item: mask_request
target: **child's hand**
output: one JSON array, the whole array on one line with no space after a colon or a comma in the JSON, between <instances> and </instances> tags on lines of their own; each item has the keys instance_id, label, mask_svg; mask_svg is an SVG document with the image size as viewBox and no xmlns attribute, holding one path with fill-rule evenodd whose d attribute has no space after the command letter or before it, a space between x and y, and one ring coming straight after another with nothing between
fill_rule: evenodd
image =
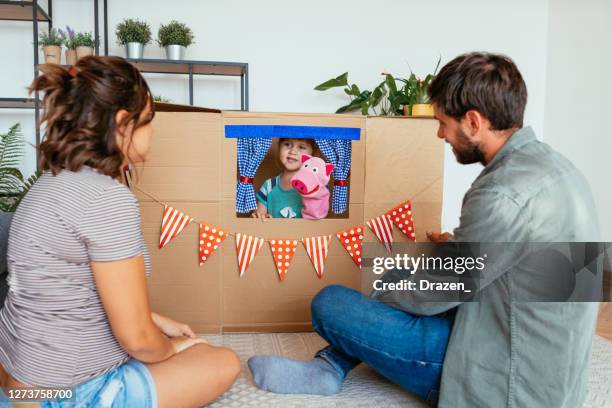
<instances>
[{"instance_id":1,"label":"child's hand","mask_svg":"<svg viewBox=\"0 0 612 408\"><path fill-rule=\"evenodd\" d=\"M437 243L441 243L449 241L448 240L453 238L453 237L450 233L446 232L442 233L438 233L429 231L425 233L427 237L431 242Z\"/></svg>"},{"instance_id":2,"label":"child's hand","mask_svg":"<svg viewBox=\"0 0 612 408\"><path fill-rule=\"evenodd\" d=\"M266 218L272 218L269 213L263 213L256 210L254 210L252 214L253 219L254 218L258 218L262 220L262 222L265 221Z\"/></svg>"}]
</instances>

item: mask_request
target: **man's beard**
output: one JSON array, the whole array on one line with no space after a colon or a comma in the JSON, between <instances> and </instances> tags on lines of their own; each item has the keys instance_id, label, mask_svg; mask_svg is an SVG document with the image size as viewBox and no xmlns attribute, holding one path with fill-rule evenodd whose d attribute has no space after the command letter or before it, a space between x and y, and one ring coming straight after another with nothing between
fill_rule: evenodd
<instances>
[{"instance_id":1,"label":"man's beard","mask_svg":"<svg viewBox=\"0 0 612 408\"><path fill-rule=\"evenodd\" d=\"M468 138L464 133L460 131L459 138L459 145L461 149L460 151L458 148L453 147L454 152L457 160L460 164L471 164L479 162L484 164L484 153L480 149L478 145L470 142Z\"/></svg>"}]
</instances>

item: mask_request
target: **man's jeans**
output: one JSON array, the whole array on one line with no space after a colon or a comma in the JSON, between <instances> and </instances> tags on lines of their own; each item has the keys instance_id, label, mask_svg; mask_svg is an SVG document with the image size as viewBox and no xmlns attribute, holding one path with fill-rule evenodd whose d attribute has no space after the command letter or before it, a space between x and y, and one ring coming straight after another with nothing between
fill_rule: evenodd
<instances>
[{"instance_id":1,"label":"man's jeans","mask_svg":"<svg viewBox=\"0 0 612 408\"><path fill-rule=\"evenodd\" d=\"M355 290L337 285L331 285L320 291L312 301L312 321L315 331L331 345L317 352L317 356L323 358L333 365L344 378L352 368L363 362L390 380L423 399L431 405L437 405L443 362L454 318L454 310L441 315L431 316L415 316L365 296Z\"/></svg>"}]
</instances>

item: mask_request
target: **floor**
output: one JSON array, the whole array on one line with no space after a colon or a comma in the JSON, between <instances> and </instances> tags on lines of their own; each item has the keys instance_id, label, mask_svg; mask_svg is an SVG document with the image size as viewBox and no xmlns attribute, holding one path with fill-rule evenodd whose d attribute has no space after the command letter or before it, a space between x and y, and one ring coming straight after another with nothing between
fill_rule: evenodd
<instances>
[{"instance_id":1,"label":"floor","mask_svg":"<svg viewBox=\"0 0 612 408\"><path fill-rule=\"evenodd\" d=\"M273 334L243 334L209 335L204 336L211 344L227 346L235 350L240 356L242 363L242 371L240 377L231 389L210 406L214 408L237 407L330 408L357 408L392 407L425 408L425 404L385 379L365 365L361 365L351 372L344 385L341 393L335 396L323 397L300 395L278 395L259 390L253 384L246 362L249 357L256 354L267 354L282 355L298 359L308 359L326 343L315 333L275 333ZM594 338L592 363L589 381L589 392L584 408L612 408L612 336L609 341L599 335ZM611 335L612 307L603 309L607 320L600 320L600 333Z\"/></svg>"}]
</instances>

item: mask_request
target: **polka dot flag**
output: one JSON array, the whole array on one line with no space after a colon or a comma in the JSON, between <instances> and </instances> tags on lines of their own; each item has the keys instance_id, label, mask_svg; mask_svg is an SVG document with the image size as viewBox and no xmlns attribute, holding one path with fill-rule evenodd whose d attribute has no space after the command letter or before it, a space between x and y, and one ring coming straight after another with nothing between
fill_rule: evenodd
<instances>
[{"instance_id":1,"label":"polka dot flag","mask_svg":"<svg viewBox=\"0 0 612 408\"><path fill-rule=\"evenodd\" d=\"M238 261L240 277L242 277L244 273L263 245L265 239L239 233L236 236L236 243L238 255Z\"/></svg>"},{"instance_id":2,"label":"polka dot flag","mask_svg":"<svg viewBox=\"0 0 612 408\"><path fill-rule=\"evenodd\" d=\"M280 280L284 281L291 262L295 254L298 242L297 240L285 239L273 239L269 241L270 247L278 273Z\"/></svg>"},{"instance_id":3,"label":"polka dot flag","mask_svg":"<svg viewBox=\"0 0 612 408\"><path fill-rule=\"evenodd\" d=\"M374 233L379 240L383 243L386 248L388 252L391 252L391 245L393 241L393 226L389 215L385 214L370 220L367 224Z\"/></svg>"},{"instance_id":4,"label":"polka dot flag","mask_svg":"<svg viewBox=\"0 0 612 408\"><path fill-rule=\"evenodd\" d=\"M204 263L227 237L228 233L220 228L204 224L200 224L199 241L199 264L201 267Z\"/></svg>"},{"instance_id":5,"label":"polka dot flag","mask_svg":"<svg viewBox=\"0 0 612 408\"><path fill-rule=\"evenodd\" d=\"M347 251L354 261L360 269L362 265L362 259L361 259L364 225L359 225L337 233L336 235L342 245Z\"/></svg>"},{"instance_id":6,"label":"polka dot flag","mask_svg":"<svg viewBox=\"0 0 612 408\"><path fill-rule=\"evenodd\" d=\"M192 221L191 217L165 204L163 214L159 246L160 249L166 245L174 238Z\"/></svg>"},{"instance_id":7,"label":"polka dot flag","mask_svg":"<svg viewBox=\"0 0 612 408\"><path fill-rule=\"evenodd\" d=\"M412 212L411 205L411 201L407 199L407 201L392 209L388 211L385 215L388 215L393 223L410 239L416 243L416 237L414 228Z\"/></svg>"}]
</instances>

